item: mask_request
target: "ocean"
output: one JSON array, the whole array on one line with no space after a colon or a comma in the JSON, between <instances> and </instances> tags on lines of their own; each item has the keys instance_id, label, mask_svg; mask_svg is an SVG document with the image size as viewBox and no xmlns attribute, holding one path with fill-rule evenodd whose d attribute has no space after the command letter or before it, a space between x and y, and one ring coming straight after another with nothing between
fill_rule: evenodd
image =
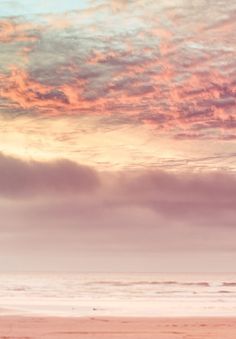
<instances>
[{"instance_id":1,"label":"ocean","mask_svg":"<svg viewBox=\"0 0 236 339\"><path fill-rule=\"evenodd\" d=\"M204 316L236 316L236 274L201 274L179 273L172 274L156 273L145 274L139 273L135 274L89 273L84 274L78 273L9 273L0 275L0 315L9 315L72 316L128 316L141 317Z\"/></svg>"}]
</instances>

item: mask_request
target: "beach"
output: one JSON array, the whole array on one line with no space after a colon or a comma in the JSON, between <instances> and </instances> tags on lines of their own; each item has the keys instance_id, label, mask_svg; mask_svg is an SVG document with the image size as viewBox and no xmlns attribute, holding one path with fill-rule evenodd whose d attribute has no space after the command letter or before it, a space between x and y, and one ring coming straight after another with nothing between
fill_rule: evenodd
<instances>
[{"instance_id":1,"label":"beach","mask_svg":"<svg viewBox=\"0 0 236 339\"><path fill-rule=\"evenodd\" d=\"M236 339L236 318L222 317L202 317L156 318L132 318L124 317L120 318L110 317L65 318L61 317L42 317L2 316L0 319L0 339L68 339L124 339L181 339Z\"/></svg>"},{"instance_id":2,"label":"beach","mask_svg":"<svg viewBox=\"0 0 236 339\"><path fill-rule=\"evenodd\" d=\"M78 274L26 273L24 274L2 274L0 281L0 296L1 300L0 317L0 339L122 339L236 339L236 279L235 274L169 274L165 273L151 274Z\"/></svg>"}]
</instances>

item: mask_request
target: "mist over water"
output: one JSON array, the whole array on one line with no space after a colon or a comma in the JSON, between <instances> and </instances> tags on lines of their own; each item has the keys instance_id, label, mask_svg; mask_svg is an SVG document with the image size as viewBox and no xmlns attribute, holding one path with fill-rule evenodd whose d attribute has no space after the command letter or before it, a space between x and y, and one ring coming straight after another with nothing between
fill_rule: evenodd
<instances>
[{"instance_id":1,"label":"mist over water","mask_svg":"<svg viewBox=\"0 0 236 339\"><path fill-rule=\"evenodd\" d=\"M187 273L163 274L118 274L104 273L100 274L50 273L36 273L14 274L0 274L0 297L1 303L0 314L5 315L25 315L80 316L236 316L236 274L191 274Z\"/></svg>"}]
</instances>

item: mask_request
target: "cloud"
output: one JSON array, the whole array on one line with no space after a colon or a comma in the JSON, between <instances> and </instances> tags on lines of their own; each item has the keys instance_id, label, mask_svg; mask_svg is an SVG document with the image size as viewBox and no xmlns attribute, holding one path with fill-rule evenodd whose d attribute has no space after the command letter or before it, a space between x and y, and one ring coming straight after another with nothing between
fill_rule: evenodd
<instances>
[{"instance_id":1,"label":"cloud","mask_svg":"<svg viewBox=\"0 0 236 339\"><path fill-rule=\"evenodd\" d=\"M33 161L26 162L22 160L6 156L2 154L0 156L0 196L7 198L16 198L36 196L54 196L68 194L78 194L95 190L99 185L99 179L97 173L89 167L78 165L77 164L67 160L61 160L48 163Z\"/></svg>"},{"instance_id":2,"label":"cloud","mask_svg":"<svg viewBox=\"0 0 236 339\"><path fill-rule=\"evenodd\" d=\"M34 29L35 27L29 22L23 22L5 19L6 20L2 19L1 21L0 19L0 43L13 43L20 42L18 43L30 42L34 42L38 40L39 36L38 32Z\"/></svg>"},{"instance_id":3,"label":"cloud","mask_svg":"<svg viewBox=\"0 0 236 339\"><path fill-rule=\"evenodd\" d=\"M115 1L110 2L92 3L83 9L67 11L63 15L54 13L46 15L38 14L33 18L6 18L1 21L1 31L0 40L4 45L2 56L6 59L5 53L9 53L7 46L11 46L11 53L25 58L25 67L18 67L16 63L4 68L0 75L2 111L25 113L34 115L100 115L107 119L107 123L115 127L128 121L130 125L143 124L151 126L170 135L189 135L191 140L193 135L203 140L206 134L213 139L221 138L221 130L235 129L234 112L236 91L234 77L235 41L227 27L232 27L234 20L234 6L228 2L225 7L220 3L209 3L211 15L206 19L205 14L206 4L202 2L190 5L186 2L177 1L173 7L164 1L159 3L142 1ZM111 12L116 14L111 18Z\"/></svg>"},{"instance_id":4,"label":"cloud","mask_svg":"<svg viewBox=\"0 0 236 339\"><path fill-rule=\"evenodd\" d=\"M54 253L57 263L65 257L87 257L93 253L104 262L111 254L124 255L123 262L133 253L147 253L192 251L235 252L235 206L236 202L235 155L235 100L236 96L235 67L235 36L232 32L235 24L235 4L231 1L193 1L106 0L85 2L80 6L67 2L58 9L52 0L46 9L44 5L30 7L4 2L3 17L0 21L0 95L1 147L8 154L53 160L57 156L76 160L27 161L0 154L0 169L1 259L7 253L14 264L21 255L23 265L37 251L48 258ZM96 168L79 165L79 161L83 163L95 164ZM152 270L160 259L158 254L153 261ZM103 172L97 169L108 168Z\"/></svg>"},{"instance_id":5,"label":"cloud","mask_svg":"<svg viewBox=\"0 0 236 339\"><path fill-rule=\"evenodd\" d=\"M235 242L236 230L235 226L236 182L236 175L223 172L195 173L174 173L158 170L132 171L134 170L97 172L90 168L66 161L42 162L27 162L7 156L0 155L0 202L1 224L0 228L1 258L5 258L10 265L6 268L15 270L19 264L23 269L52 269L93 270L114 270L112 263L116 262L116 258L120 259L117 270L126 270L127 266L139 269L134 260L141 257L147 270L161 269L163 264L167 271L175 269L174 258L179 259L178 270L202 270L202 262L197 260L196 266L192 266L195 256L199 253L204 253L204 263L211 266L212 257L217 257L220 271L224 266L223 254L228 253L227 258L235 255ZM163 263L163 257L170 260L167 266ZM189 260L187 265L183 264L186 254ZM230 270L235 267L230 264L226 264ZM7 267L3 261L1 267Z\"/></svg>"},{"instance_id":6,"label":"cloud","mask_svg":"<svg viewBox=\"0 0 236 339\"><path fill-rule=\"evenodd\" d=\"M198 217L210 215L217 215L224 211L233 211L236 201L236 177L234 173L217 172L189 173L177 173L160 170L132 170L97 172L89 167L78 165L72 161L62 160L47 162L25 161L10 157L2 154L0 158L0 194L2 198L22 199L21 197L28 199L35 196L37 198L41 196L63 201L78 196L78 200L75 204L81 204L82 209L126 208L130 206L145 207L169 218L176 217L184 218L189 215ZM88 195L84 198L79 198L81 193Z\"/></svg>"}]
</instances>

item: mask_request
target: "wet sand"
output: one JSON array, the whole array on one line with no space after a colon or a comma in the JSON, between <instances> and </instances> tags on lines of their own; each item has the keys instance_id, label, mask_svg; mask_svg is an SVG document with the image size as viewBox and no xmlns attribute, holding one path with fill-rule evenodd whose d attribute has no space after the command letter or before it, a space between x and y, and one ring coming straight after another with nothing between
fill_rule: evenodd
<instances>
[{"instance_id":1,"label":"wet sand","mask_svg":"<svg viewBox=\"0 0 236 339\"><path fill-rule=\"evenodd\" d=\"M153 339L200 339L204 338L211 339L236 339L236 318L94 318L66 318L44 317L14 317L2 316L0 319L0 339L29 339L33 338L56 339L96 339Z\"/></svg>"}]
</instances>

